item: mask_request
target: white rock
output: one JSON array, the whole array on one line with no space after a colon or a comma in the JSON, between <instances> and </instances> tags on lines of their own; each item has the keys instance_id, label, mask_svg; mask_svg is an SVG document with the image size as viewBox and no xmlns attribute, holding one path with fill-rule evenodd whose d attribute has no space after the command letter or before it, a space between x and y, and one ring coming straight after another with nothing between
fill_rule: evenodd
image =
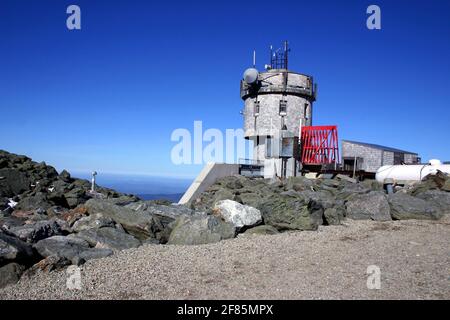
<instances>
[{"instance_id":1,"label":"white rock","mask_svg":"<svg viewBox=\"0 0 450 320\"><path fill-rule=\"evenodd\" d=\"M220 215L224 220L233 224L238 228L241 228L245 226L254 226L262 221L262 217L260 212L258 209L245 205L243 205L235 201L229 200L223 200L216 203L214 211Z\"/></svg>"}]
</instances>

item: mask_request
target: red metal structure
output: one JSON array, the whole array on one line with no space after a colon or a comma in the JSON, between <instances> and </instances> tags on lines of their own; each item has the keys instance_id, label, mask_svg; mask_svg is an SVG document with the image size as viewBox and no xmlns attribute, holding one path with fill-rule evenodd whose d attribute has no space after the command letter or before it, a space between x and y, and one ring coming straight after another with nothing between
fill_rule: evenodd
<instances>
[{"instance_id":1,"label":"red metal structure","mask_svg":"<svg viewBox=\"0 0 450 320\"><path fill-rule=\"evenodd\" d=\"M339 152L338 141L337 126L303 126L301 129L301 162L305 165L318 165L339 163Z\"/></svg>"}]
</instances>

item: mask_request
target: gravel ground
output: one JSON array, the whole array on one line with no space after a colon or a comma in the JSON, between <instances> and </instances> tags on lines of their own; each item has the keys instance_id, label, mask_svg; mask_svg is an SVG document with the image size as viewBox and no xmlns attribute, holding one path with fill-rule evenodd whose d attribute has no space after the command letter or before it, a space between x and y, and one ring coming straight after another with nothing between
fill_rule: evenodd
<instances>
[{"instance_id":1,"label":"gravel ground","mask_svg":"<svg viewBox=\"0 0 450 320\"><path fill-rule=\"evenodd\" d=\"M123 251L111 257L90 261L83 266L81 272L82 290L70 290L66 288L67 273L63 271L46 273L40 272L30 279L23 278L18 284L0 290L0 299L450 299L450 214L439 221L420 221L416 220L385 222L347 220L343 226L323 226L314 232L293 232L270 236L242 235L235 239L202 246L176 246L148 245L135 249ZM367 288L367 268L370 264L378 266L381 271L381 290L371 290Z\"/></svg>"}]
</instances>

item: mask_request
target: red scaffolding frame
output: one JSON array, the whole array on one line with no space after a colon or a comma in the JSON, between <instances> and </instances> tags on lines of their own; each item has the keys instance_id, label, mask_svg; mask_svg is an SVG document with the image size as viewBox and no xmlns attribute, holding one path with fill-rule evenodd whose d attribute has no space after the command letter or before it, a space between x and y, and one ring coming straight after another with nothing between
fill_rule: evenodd
<instances>
[{"instance_id":1,"label":"red scaffolding frame","mask_svg":"<svg viewBox=\"0 0 450 320\"><path fill-rule=\"evenodd\" d=\"M303 126L301 129L301 162L305 165L315 165L339 163L339 150L338 141L337 126L333 125L334 126Z\"/></svg>"}]
</instances>

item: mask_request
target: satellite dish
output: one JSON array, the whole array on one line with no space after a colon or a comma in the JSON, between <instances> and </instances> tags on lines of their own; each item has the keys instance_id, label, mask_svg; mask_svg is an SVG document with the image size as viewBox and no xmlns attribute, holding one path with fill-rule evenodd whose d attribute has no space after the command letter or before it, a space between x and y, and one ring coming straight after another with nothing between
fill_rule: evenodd
<instances>
[{"instance_id":1,"label":"satellite dish","mask_svg":"<svg viewBox=\"0 0 450 320\"><path fill-rule=\"evenodd\" d=\"M246 69L243 75L243 77L244 81L248 84L255 84L258 79L258 77L259 73L257 69L253 68L250 68Z\"/></svg>"}]
</instances>

